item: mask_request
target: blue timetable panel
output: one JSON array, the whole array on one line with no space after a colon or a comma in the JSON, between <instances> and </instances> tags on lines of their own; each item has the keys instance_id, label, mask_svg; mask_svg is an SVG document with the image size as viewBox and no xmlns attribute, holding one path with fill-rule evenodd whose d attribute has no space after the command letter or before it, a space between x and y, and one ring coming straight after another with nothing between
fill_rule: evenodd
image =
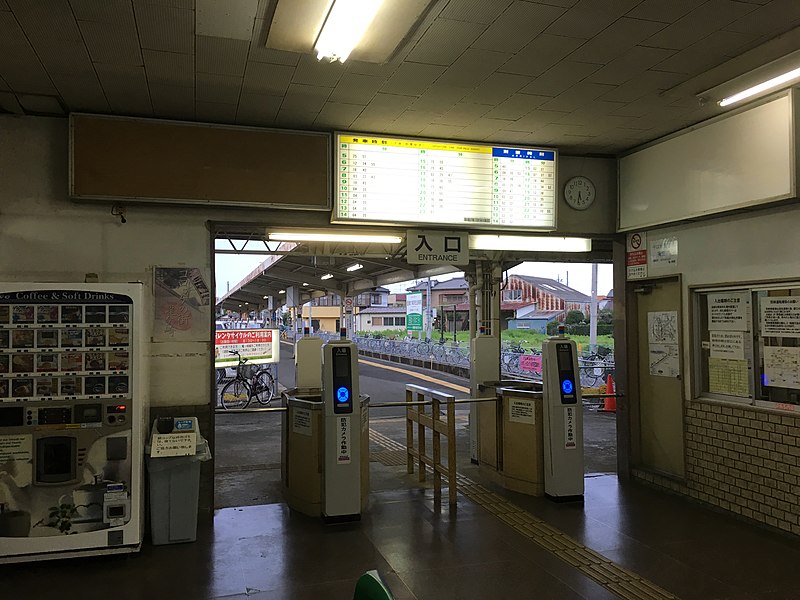
<instances>
[{"instance_id":1,"label":"blue timetable panel","mask_svg":"<svg viewBox=\"0 0 800 600\"><path fill-rule=\"evenodd\" d=\"M336 135L336 159L337 185L333 222L382 223L426 223L467 227L498 227L531 230L555 230L556 224L557 151L525 147L500 147L482 144L399 138L349 133Z\"/></svg>"}]
</instances>

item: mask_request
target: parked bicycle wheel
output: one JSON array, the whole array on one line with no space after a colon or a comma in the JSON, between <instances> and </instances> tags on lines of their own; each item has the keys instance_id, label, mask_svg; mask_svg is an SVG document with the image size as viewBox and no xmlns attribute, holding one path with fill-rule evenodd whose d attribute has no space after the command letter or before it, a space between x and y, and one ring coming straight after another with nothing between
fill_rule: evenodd
<instances>
[{"instance_id":1,"label":"parked bicycle wheel","mask_svg":"<svg viewBox=\"0 0 800 600\"><path fill-rule=\"evenodd\" d=\"M270 404L275 394L276 387L274 379L271 373L267 370L261 370L255 374L251 381L252 391L252 396L262 405L266 406Z\"/></svg>"},{"instance_id":2,"label":"parked bicycle wheel","mask_svg":"<svg viewBox=\"0 0 800 600\"><path fill-rule=\"evenodd\" d=\"M221 401L223 408L227 410L234 409L241 409L246 408L250 401L251 394L249 386L244 382L239 379L235 379L224 386L221 393Z\"/></svg>"},{"instance_id":3,"label":"parked bicycle wheel","mask_svg":"<svg viewBox=\"0 0 800 600\"><path fill-rule=\"evenodd\" d=\"M216 371L216 384L219 385L222 383L225 377L225 369L223 368L218 368L214 371Z\"/></svg>"}]
</instances>

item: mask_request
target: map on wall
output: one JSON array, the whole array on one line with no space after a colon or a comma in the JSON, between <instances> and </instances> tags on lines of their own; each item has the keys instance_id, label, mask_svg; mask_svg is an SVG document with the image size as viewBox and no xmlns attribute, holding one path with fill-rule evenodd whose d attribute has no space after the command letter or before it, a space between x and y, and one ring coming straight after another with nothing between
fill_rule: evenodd
<instances>
[{"instance_id":1,"label":"map on wall","mask_svg":"<svg viewBox=\"0 0 800 600\"><path fill-rule=\"evenodd\" d=\"M677 311L656 311L648 313L649 373L654 376L675 377L680 376L680 360L678 342L678 332L679 324Z\"/></svg>"}]
</instances>

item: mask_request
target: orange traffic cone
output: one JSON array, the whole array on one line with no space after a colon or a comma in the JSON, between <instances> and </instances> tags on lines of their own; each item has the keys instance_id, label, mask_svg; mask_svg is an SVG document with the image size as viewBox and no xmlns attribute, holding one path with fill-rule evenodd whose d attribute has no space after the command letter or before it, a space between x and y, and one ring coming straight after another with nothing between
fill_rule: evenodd
<instances>
[{"instance_id":1,"label":"orange traffic cone","mask_svg":"<svg viewBox=\"0 0 800 600\"><path fill-rule=\"evenodd\" d=\"M604 407L598 412L616 412L616 398L612 396L608 396L604 398ZM607 379L606 392L608 394L615 394L615 385L613 375L609 374Z\"/></svg>"}]
</instances>

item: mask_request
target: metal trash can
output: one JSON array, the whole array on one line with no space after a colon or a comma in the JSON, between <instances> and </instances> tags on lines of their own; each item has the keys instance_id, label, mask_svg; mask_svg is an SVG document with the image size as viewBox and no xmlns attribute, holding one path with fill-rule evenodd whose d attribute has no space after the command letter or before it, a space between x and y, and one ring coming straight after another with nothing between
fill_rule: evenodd
<instances>
[{"instance_id":1,"label":"metal trash can","mask_svg":"<svg viewBox=\"0 0 800 600\"><path fill-rule=\"evenodd\" d=\"M149 503L152 544L158 545L196 541L200 471L201 463L211 459L211 454L207 440L200 435L197 419L193 417L167 417L154 420L150 440L146 447L146 457L149 486Z\"/></svg>"}]
</instances>

